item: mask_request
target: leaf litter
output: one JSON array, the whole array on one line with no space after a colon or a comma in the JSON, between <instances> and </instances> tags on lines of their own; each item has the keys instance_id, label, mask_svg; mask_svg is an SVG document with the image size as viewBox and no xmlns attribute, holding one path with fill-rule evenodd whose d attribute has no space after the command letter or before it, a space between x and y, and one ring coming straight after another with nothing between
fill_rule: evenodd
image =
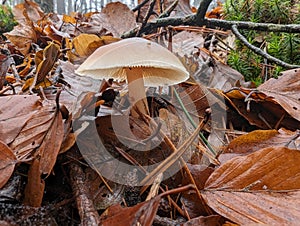
<instances>
[{"instance_id":1,"label":"leaf litter","mask_svg":"<svg viewBox=\"0 0 300 226\"><path fill-rule=\"evenodd\" d=\"M299 69L284 71L278 79L270 79L256 88L244 81L243 76L223 63L226 52L211 44L206 48L207 37L211 34L230 39L230 34L222 31L190 26L180 26L172 28L178 32L168 39L159 30L145 36L173 50L190 73L190 80L174 86L184 104L180 107L172 89L152 87L147 90L152 93L150 112L156 120L154 136L148 140L146 119L140 121L131 117L129 123L134 135L143 138L142 142L127 134L121 140L130 140L132 147L144 146L153 147L151 151L139 153L122 143L112 127L111 119L116 118L120 126L124 126L124 113L128 105L127 85L123 82L109 81L99 81L76 75L74 70L98 47L118 41L123 33L136 28L146 15L150 2L142 8L140 17L120 2L108 4L101 12L65 15L45 14L35 2L25 1L14 8L13 12L19 24L10 32L5 34L8 42L1 42L0 133L0 189L0 222L8 224L46 224L55 225L61 223L75 224L88 223L108 225L153 225L173 224L194 225L251 224L296 224L299 220L299 140ZM187 1L180 1L176 6L178 10L171 13L171 17L191 14L192 9ZM113 160L112 156L119 161L131 164L135 169L124 176ZM178 167L182 169L169 178L156 182L161 173L165 174ZM201 133L206 140L200 139L189 118L196 122ZM221 10L219 5L208 17L219 17ZM151 188L158 187L151 200L145 201ZM141 178L151 182L144 186L137 186ZM7 186L21 188L17 193L13 188L4 196ZM144 167L156 163L157 169ZM164 13L155 5L154 9L159 14ZM126 182L122 184L113 181L119 179ZM104 112L109 116L102 116L99 112ZM110 181L102 175L110 175ZM211 154L212 147L217 155ZM22 179L15 181L16 175ZM196 86L201 81L202 87Z\"/></svg>"}]
</instances>

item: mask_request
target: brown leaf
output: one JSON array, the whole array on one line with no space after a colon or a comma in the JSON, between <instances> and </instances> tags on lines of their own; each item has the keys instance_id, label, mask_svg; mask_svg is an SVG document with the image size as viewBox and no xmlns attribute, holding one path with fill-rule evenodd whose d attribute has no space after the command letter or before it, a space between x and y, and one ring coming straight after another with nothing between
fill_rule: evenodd
<instances>
[{"instance_id":1,"label":"brown leaf","mask_svg":"<svg viewBox=\"0 0 300 226\"><path fill-rule=\"evenodd\" d=\"M300 69L291 69L291 70L283 72L281 76L276 79L272 78L258 87L257 89L267 95L267 96L272 98L272 100L282 106L291 116L300 121L300 113L299 115L300 107Z\"/></svg>"},{"instance_id":2,"label":"brown leaf","mask_svg":"<svg viewBox=\"0 0 300 226\"><path fill-rule=\"evenodd\" d=\"M59 56L60 52L60 48L59 45L52 42L43 50L43 59L40 63L40 60L36 61L36 77L37 75L36 84L37 84L42 81L44 81L45 78L52 69Z\"/></svg>"},{"instance_id":3,"label":"brown leaf","mask_svg":"<svg viewBox=\"0 0 300 226\"><path fill-rule=\"evenodd\" d=\"M64 131L62 117L61 113L58 111L56 114L51 126L47 132L47 134L44 139L43 142L39 148L39 152L41 153L40 166L40 170L42 174L44 174L49 175L52 170L55 163L56 163L56 159L60 149L64 136Z\"/></svg>"},{"instance_id":4,"label":"brown leaf","mask_svg":"<svg viewBox=\"0 0 300 226\"><path fill-rule=\"evenodd\" d=\"M107 209L104 214L100 216L101 225L106 226L112 226L110 225L119 226L127 226L135 225L139 223L144 226L151 226L157 211L161 197L159 196L148 201L140 203L132 207L123 208L118 205L113 206Z\"/></svg>"},{"instance_id":5,"label":"brown leaf","mask_svg":"<svg viewBox=\"0 0 300 226\"><path fill-rule=\"evenodd\" d=\"M26 24L20 24L16 26L15 26L13 30L9 32L4 34L5 37L16 46L16 47L23 55L27 55L29 52L32 43L36 43L37 39L36 33L35 32L32 28L32 27Z\"/></svg>"},{"instance_id":6,"label":"brown leaf","mask_svg":"<svg viewBox=\"0 0 300 226\"><path fill-rule=\"evenodd\" d=\"M47 148L47 151L51 152L48 157L47 163L42 162L40 163L44 174L49 172L53 166L54 157L56 160L57 152L59 151L60 147L63 137L63 128L61 128L62 119L61 114L56 108L55 105L50 103L50 104L43 106L39 111L35 111L22 127L19 130L19 132L13 141L9 145L14 152L18 160L24 161L38 154L42 156L45 150L45 144ZM46 168L43 164L49 164ZM53 143L49 144L49 141Z\"/></svg>"},{"instance_id":7,"label":"brown leaf","mask_svg":"<svg viewBox=\"0 0 300 226\"><path fill-rule=\"evenodd\" d=\"M238 137L231 141L231 143L224 149L223 153L249 154L253 152L264 148L269 147L285 146L291 149L300 149L299 139L299 132L297 131L295 132L284 129L277 130L256 130L244 135Z\"/></svg>"},{"instance_id":8,"label":"brown leaf","mask_svg":"<svg viewBox=\"0 0 300 226\"><path fill-rule=\"evenodd\" d=\"M1 136L0 138L4 143L9 144L15 139L23 127L30 118L41 108L42 104L40 100L40 97L32 95L16 95L12 96L6 96L0 97L0 132Z\"/></svg>"},{"instance_id":9,"label":"brown leaf","mask_svg":"<svg viewBox=\"0 0 300 226\"><path fill-rule=\"evenodd\" d=\"M101 12L105 14L107 17L109 22L116 32L117 33L113 33L115 37L120 37L123 33L132 29L136 27L137 26L134 14L127 5L120 2L111 2L113 3L108 3L102 10Z\"/></svg>"},{"instance_id":10,"label":"brown leaf","mask_svg":"<svg viewBox=\"0 0 300 226\"><path fill-rule=\"evenodd\" d=\"M242 116L249 121L250 124L255 125L263 129L277 129L281 127L284 127L291 130L297 130L300 126L300 121L299 121L288 114L282 106L277 103L273 97L267 95L263 92L256 90L239 87L238 90L232 90L225 94L224 96L229 102L238 112Z\"/></svg>"},{"instance_id":11,"label":"brown leaf","mask_svg":"<svg viewBox=\"0 0 300 226\"><path fill-rule=\"evenodd\" d=\"M1 141L0 142L0 188L2 188L4 186L11 176L14 170L15 164L17 163L16 158L12 151L6 144Z\"/></svg>"},{"instance_id":12,"label":"brown leaf","mask_svg":"<svg viewBox=\"0 0 300 226\"><path fill-rule=\"evenodd\" d=\"M270 147L255 152L246 156L242 156L231 159L219 168L215 170L206 182L203 194L210 207L223 216L237 223L245 225L253 223L260 223L269 225L273 224L288 225L300 221L300 215L299 200L300 194L298 190L300 187L300 152L296 150L290 149L283 147Z\"/></svg>"},{"instance_id":13,"label":"brown leaf","mask_svg":"<svg viewBox=\"0 0 300 226\"><path fill-rule=\"evenodd\" d=\"M234 191L211 190L213 191L206 191L202 194L208 199L208 205L214 209L218 213L236 223L239 225L297 225L300 220L300 191L271 192L267 191L246 192Z\"/></svg>"},{"instance_id":14,"label":"brown leaf","mask_svg":"<svg viewBox=\"0 0 300 226\"><path fill-rule=\"evenodd\" d=\"M38 4L32 1L23 1L25 2L16 5L13 9L13 13L15 17L16 20L20 23L24 22L24 20L33 21L31 22L36 22L44 16L44 14Z\"/></svg>"},{"instance_id":15,"label":"brown leaf","mask_svg":"<svg viewBox=\"0 0 300 226\"><path fill-rule=\"evenodd\" d=\"M194 225L201 226L210 226L227 225L225 224L224 223L224 219L222 219L222 217L218 215L212 215L208 216L202 216L194 218L182 224L182 226L196 226Z\"/></svg>"},{"instance_id":16,"label":"brown leaf","mask_svg":"<svg viewBox=\"0 0 300 226\"><path fill-rule=\"evenodd\" d=\"M246 156L241 156L234 158L223 165L212 173L205 185L205 189L243 189L260 190L264 189L277 190L283 190L300 189L300 152L296 150L283 147L267 147L269 148L262 149Z\"/></svg>"},{"instance_id":17,"label":"brown leaf","mask_svg":"<svg viewBox=\"0 0 300 226\"><path fill-rule=\"evenodd\" d=\"M30 169L28 173L28 179L27 184L25 188L25 197L23 203L30 206L36 207L40 207L42 202L44 192L45 184L43 180L41 179L40 164L40 160L38 159L34 159L30 167Z\"/></svg>"}]
</instances>

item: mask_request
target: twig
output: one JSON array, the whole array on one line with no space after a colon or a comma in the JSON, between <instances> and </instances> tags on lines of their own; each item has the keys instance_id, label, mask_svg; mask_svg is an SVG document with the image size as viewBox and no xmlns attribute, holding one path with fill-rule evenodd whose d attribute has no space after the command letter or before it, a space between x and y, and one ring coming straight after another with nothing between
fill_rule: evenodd
<instances>
[{"instance_id":1,"label":"twig","mask_svg":"<svg viewBox=\"0 0 300 226\"><path fill-rule=\"evenodd\" d=\"M99 225L99 217L98 213L95 209L92 200L89 196L88 188L89 186L87 185L85 179L86 181L85 175L82 169L75 163L71 163L69 167L71 183L73 191L75 194L77 206L81 220L81 225Z\"/></svg>"},{"instance_id":2,"label":"twig","mask_svg":"<svg viewBox=\"0 0 300 226\"><path fill-rule=\"evenodd\" d=\"M134 12L141 9L148 1L149 3L149 0L144 0L144 1L132 9L133 13Z\"/></svg>"},{"instance_id":3,"label":"twig","mask_svg":"<svg viewBox=\"0 0 300 226\"><path fill-rule=\"evenodd\" d=\"M150 17L153 13L154 5L155 7L156 0L151 0L148 10L144 19L141 26L138 31L136 35L136 36L140 36L142 33Z\"/></svg>"},{"instance_id":4,"label":"twig","mask_svg":"<svg viewBox=\"0 0 300 226\"><path fill-rule=\"evenodd\" d=\"M205 15L210 4L212 0L202 0L197 10L196 17L196 22L197 24L201 24L204 21Z\"/></svg>"},{"instance_id":5,"label":"twig","mask_svg":"<svg viewBox=\"0 0 300 226\"><path fill-rule=\"evenodd\" d=\"M251 50L257 54L263 57L269 61L274 63L280 66L291 69L300 67L300 65L292 65L278 59L270 55L259 48L254 46L250 44L247 40L238 30L237 26L235 25L232 26L232 31L235 35L237 39L238 39L246 46Z\"/></svg>"},{"instance_id":6,"label":"twig","mask_svg":"<svg viewBox=\"0 0 300 226\"><path fill-rule=\"evenodd\" d=\"M170 13L175 9L178 4L179 0L175 0L162 14L160 14L158 18L164 18L170 16Z\"/></svg>"}]
</instances>

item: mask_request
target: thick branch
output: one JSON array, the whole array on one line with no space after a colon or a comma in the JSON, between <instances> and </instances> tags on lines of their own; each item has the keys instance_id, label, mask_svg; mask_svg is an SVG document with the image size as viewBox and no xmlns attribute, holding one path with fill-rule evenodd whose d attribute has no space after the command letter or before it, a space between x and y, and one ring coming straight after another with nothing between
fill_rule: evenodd
<instances>
[{"instance_id":1,"label":"thick branch","mask_svg":"<svg viewBox=\"0 0 300 226\"><path fill-rule=\"evenodd\" d=\"M144 33L148 33L159 27L172 26L184 25L197 26L205 26L209 28L222 28L228 30L230 30L233 25L236 25L238 29L256 30L272 32L300 33L300 24L292 24L284 25L280 24L262 23L257 23L242 21L230 21L215 19L205 19L199 23L196 22L196 14L192 14L185 17L161 18L147 24L144 28ZM122 38L126 38L135 36L139 28L136 28L124 34L123 33Z\"/></svg>"},{"instance_id":2,"label":"thick branch","mask_svg":"<svg viewBox=\"0 0 300 226\"><path fill-rule=\"evenodd\" d=\"M235 35L237 39L238 39L251 50L257 54L263 57L269 61L274 63L280 66L287 68L296 68L300 67L299 65L292 65L278 59L272 56L261 50L261 49L250 44L247 40L238 30L237 26L235 25L232 26L232 31Z\"/></svg>"}]
</instances>

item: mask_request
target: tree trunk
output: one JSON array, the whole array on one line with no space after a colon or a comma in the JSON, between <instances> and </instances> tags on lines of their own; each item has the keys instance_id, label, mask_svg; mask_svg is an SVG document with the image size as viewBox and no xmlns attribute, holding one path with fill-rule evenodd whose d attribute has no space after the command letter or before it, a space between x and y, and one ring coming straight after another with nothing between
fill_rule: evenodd
<instances>
[{"instance_id":1,"label":"tree trunk","mask_svg":"<svg viewBox=\"0 0 300 226\"><path fill-rule=\"evenodd\" d=\"M73 1L72 0L68 0L68 14L69 14L74 11L73 6ZM59 1L60 0L58 0L58 1Z\"/></svg>"},{"instance_id":2,"label":"tree trunk","mask_svg":"<svg viewBox=\"0 0 300 226\"><path fill-rule=\"evenodd\" d=\"M47 13L49 12L53 12L54 11L54 7L53 0L35 0L36 3L38 3L42 10Z\"/></svg>"},{"instance_id":3,"label":"tree trunk","mask_svg":"<svg viewBox=\"0 0 300 226\"><path fill-rule=\"evenodd\" d=\"M66 12L65 6L66 4L65 0L57 0L57 13L60 14L65 14Z\"/></svg>"}]
</instances>

